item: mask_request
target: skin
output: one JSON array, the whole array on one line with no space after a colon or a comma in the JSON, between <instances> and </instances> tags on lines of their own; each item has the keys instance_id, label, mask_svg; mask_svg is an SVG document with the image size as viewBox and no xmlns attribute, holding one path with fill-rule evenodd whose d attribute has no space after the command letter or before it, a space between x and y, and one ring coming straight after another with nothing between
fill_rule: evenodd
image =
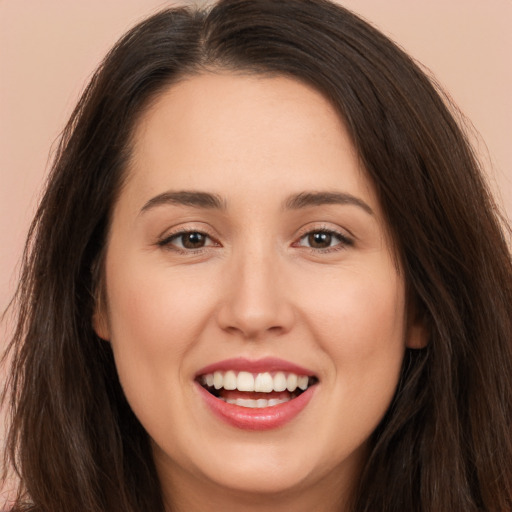
<instances>
[{"instance_id":1,"label":"skin","mask_svg":"<svg viewBox=\"0 0 512 512\"><path fill-rule=\"evenodd\" d=\"M424 332L407 313L404 284L375 192L362 167L344 126L328 101L314 89L288 78L237 75L223 72L195 75L167 89L144 113L135 131L133 155L126 182L114 210L105 263L106 305L95 313L94 323L97 333L112 344L120 379L129 402L152 439L156 466L169 509L191 512L212 510L256 512L260 510L324 512L344 510L368 454L367 440L387 410L396 388L405 348L423 346ZM238 356L249 358L278 357L310 369L320 379L314 396L304 410L286 426L262 432L245 431L226 424L211 413L198 394L193 377L205 365ZM221 208L179 204L152 199L168 192L199 191L218 196ZM318 192L344 194L356 199L345 204L312 204L292 209L286 202L297 194ZM204 246L194 249L183 248L182 230L206 233ZM311 246L311 233L329 230L326 246Z\"/></svg>"}]
</instances>

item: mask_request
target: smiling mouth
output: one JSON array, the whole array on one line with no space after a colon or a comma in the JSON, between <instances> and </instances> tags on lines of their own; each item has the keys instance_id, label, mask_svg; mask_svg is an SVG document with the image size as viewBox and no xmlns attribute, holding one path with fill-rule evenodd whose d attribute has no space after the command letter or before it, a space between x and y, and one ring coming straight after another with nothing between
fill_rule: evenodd
<instances>
[{"instance_id":1,"label":"smiling mouth","mask_svg":"<svg viewBox=\"0 0 512 512\"><path fill-rule=\"evenodd\" d=\"M202 387L215 397L230 404L251 409L273 407L291 401L319 382L317 378L313 376L301 375L289 372L272 372L254 373L242 371L227 370L229 371L217 371L198 376L197 380Z\"/></svg>"}]
</instances>

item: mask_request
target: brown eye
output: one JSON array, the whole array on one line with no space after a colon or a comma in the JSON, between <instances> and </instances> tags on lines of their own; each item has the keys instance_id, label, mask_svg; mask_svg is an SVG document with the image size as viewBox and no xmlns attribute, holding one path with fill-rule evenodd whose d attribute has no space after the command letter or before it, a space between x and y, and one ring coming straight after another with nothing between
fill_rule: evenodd
<instances>
[{"instance_id":1,"label":"brown eye","mask_svg":"<svg viewBox=\"0 0 512 512\"><path fill-rule=\"evenodd\" d=\"M205 246L208 237L204 234L199 232L189 232L191 233L186 233L179 236L178 239L181 238L181 243L184 248L189 249L196 249L201 248Z\"/></svg>"},{"instance_id":2,"label":"brown eye","mask_svg":"<svg viewBox=\"0 0 512 512\"><path fill-rule=\"evenodd\" d=\"M326 230L318 230L314 231L311 231L303 235L295 245L301 247L305 247L311 249L320 251L328 249L331 250L343 249L353 245L353 240L345 235L336 231Z\"/></svg>"},{"instance_id":3,"label":"brown eye","mask_svg":"<svg viewBox=\"0 0 512 512\"><path fill-rule=\"evenodd\" d=\"M184 231L182 232L176 233L160 241L158 244L163 247L180 251L194 250L201 249L205 247L217 245L210 236L205 233L196 231Z\"/></svg>"},{"instance_id":4,"label":"brown eye","mask_svg":"<svg viewBox=\"0 0 512 512\"><path fill-rule=\"evenodd\" d=\"M311 248L322 249L330 247L332 245L333 237L331 233L325 232L312 232L307 235L308 244Z\"/></svg>"}]
</instances>

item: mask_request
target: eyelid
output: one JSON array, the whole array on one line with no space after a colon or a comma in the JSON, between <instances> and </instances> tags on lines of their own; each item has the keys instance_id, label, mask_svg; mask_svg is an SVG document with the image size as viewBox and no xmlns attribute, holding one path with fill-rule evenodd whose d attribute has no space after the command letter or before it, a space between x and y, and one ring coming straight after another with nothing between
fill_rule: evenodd
<instances>
[{"instance_id":1,"label":"eyelid","mask_svg":"<svg viewBox=\"0 0 512 512\"><path fill-rule=\"evenodd\" d=\"M217 238L212 234L208 228L204 227L200 227L200 228L192 226L188 227L179 226L170 230L166 230L163 235L159 235L156 245L162 248L185 254L196 254L206 250L212 247L220 247L221 245ZM172 244L172 240L191 233L198 233L203 235L209 239L212 243L196 249L189 249L180 247Z\"/></svg>"},{"instance_id":2,"label":"eyelid","mask_svg":"<svg viewBox=\"0 0 512 512\"><path fill-rule=\"evenodd\" d=\"M338 227L330 226L325 224L315 225L309 224L300 228L292 243L292 247L297 247L309 250L315 253L323 253L332 252L353 246L356 238L346 230ZM188 254L195 254L206 251L213 247L223 247L217 237L205 226L197 227L193 225L191 226L178 226L164 232L164 234L159 236L156 242L157 246L179 253ZM331 235L338 239L339 243L329 247L321 248L309 247L300 243L305 237L313 233L326 233ZM191 233L198 233L205 236L208 240L207 245L196 248L186 248L173 244L173 240Z\"/></svg>"},{"instance_id":3,"label":"eyelid","mask_svg":"<svg viewBox=\"0 0 512 512\"><path fill-rule=\"evenodd\" d=\"M332 252L345 249L354 245L355 241L355 238L345 230L331 226L328 226L324 224L318 225L313 225L309 224L301 229L300 230L292 245L296 247L302 247L315 253L321 253ZM326 233L334 236L340 240L338 244L324 248L317 248L300 245L300 241L312 233Z\"/></svg>"}]
</instances>

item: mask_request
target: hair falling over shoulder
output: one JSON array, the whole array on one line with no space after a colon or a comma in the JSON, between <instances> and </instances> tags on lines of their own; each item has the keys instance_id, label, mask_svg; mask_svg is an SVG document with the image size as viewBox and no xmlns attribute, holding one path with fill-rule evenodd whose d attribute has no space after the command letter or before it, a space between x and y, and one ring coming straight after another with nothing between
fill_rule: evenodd
<instances>
[{"instance_id":1,"label":"hair falling over shoulder","mask_svg":"<svg viewBox=\"0 0 512 512\"><path fill-rule=\"evenodd\" d=\"M205 10L180 8L163 10L134 27L109 52L81 97L62 136L45 191L29 233L18 290L12 306L18 321L4 360L11 364L4 395L10 419L5 460L6 470L13 468L20 484L11 510L46 512L161 512L165 511L148 437L127 403L119 383L110 346L96 335L91 325L95 302L101 300L103 255L112 209L122 184L134 126L142 112L160 92L186 75L218 69L288 76L313 86L333 103L347 127L366 171L376 188L395 243L408 289L408 297L430 334L427 348L407 351L394 401L372 438L371 453L360 482L352 512L504 512L512 510L512 263L507 241L509 233L484 183L481 170L464 133L437 89L411 58L382 34L348 10L324 0L224 0Z\"/></svg>"}]
</instances>

